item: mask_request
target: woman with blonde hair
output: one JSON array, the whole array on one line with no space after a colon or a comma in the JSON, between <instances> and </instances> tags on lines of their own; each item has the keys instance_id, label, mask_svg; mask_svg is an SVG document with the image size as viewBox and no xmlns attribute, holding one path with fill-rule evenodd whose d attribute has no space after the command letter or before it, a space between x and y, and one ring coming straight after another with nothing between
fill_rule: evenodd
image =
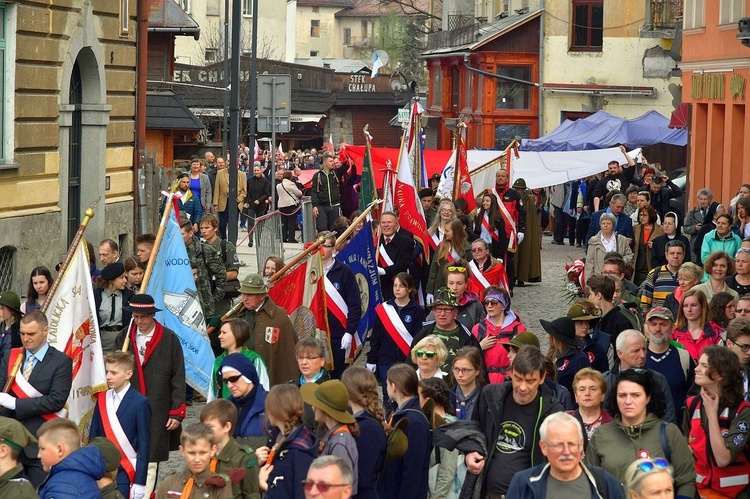
<instances>
[{"instance_id":1,"label":"woman with blonde hair","mask_svg":"<svg viewBox=\"0 0 750 499\"><path fill-rule=\"evenodd\" d=\"M664 459L660 458L653 459L648 458L638 459L629 466L625 473L626 478L625 483L627 499L649 499L653 498L664 499L674 499L675 495L675 491L672 466Z\"/></svg>"},{"instance_id":2,"label":"woman with blonde hair","mask_svg":"<svg viewBox=\"0 0 750 499\"><path fill-rule=\"evenodd\" d=\"M358 482L357 499L378 499L377 486L380 471L383 465L387 443L387 439L384 429L385 425L384 416L378 393L378 381L370 371L360 366L351 366L342 373L341 381L348 391L350 408L359 427L360 434L356 441L359 455L358 466Z\"/></svg>"},{"instance_id":3,"label":"woman with blonde hair","mask_svg":"<svg viewBox=\"0 0 750 499\"><path fill-rule=\"evenodd\" d=\"M416 371L419 380L433 377L444 379L448 374L439 367L446 362L448 355L448 351L442 340L437 335L428 335L423 338L412 347L411 354L411 360L418 367Z\"/></svg>"},{"instance_id":4,"label":"woman with blonde hair","mask_svg":"<svg viewBox=\"0 0 750 499\"><path fill-rule=\"evenodd\" d=\"M455 207L452 201L448 199L441 199L438 205L437 214L428 230L429 235L431 236L432 242L429 243L433 250L443 241L445 229L449 223L457 218Z\"/></svg>"},{"instance_id":5,"label":"woman with blonde hair","mask_svg":"<svg viewBox=\"0 0 750 499\"><path fill-rule=\"evenodd\" d=\"M447 285L447 270L452 264L460 261L466 262L471 260L471 246L466 237L462 222L458 219L452 219L444 228L444 238L437 247L432 260L430 267L428 280L426 288L427 298L427 304L430 304L437 290ZM466 266L465 262L462 266Z\"/></svg>"},{"instance_id":6,"label":"woman with blonde hair","mask_svg":"<svg viewBox=\"0 0 750 499\"><path fill-rule=\"evenodd\" d=\"M580 370L575 375L572 386L578 409L568 412L580 422L584 431L584 451L595 430L600 426L613 420L612 416L603 407L606 391L607 383L602 373L589 367Z\"/></svg>"},{"instance_id":7,"label":"woman with blonde hair","mask_svg":"<svg viewBox=\"0 0 750 499\"><path fill-rule=\"evenodd\" d=\"M677 273L678 279L678 287L665 298L664 306L670 310L675 317L676 317L685 292L691 289L700 283L704 274L703 268L692 262L684 262Z\"/></svg>"}]
</instances>

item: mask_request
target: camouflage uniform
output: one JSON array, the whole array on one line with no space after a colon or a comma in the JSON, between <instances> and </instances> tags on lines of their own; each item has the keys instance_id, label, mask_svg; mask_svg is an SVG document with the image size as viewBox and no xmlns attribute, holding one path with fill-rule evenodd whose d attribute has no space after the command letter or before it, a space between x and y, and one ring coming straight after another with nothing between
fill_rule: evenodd
<instances>
[{"instance_id":1,"label":"camouflage uniform","mask_svg":"<svg viewBox=\"0 0 750 499\"><path fill-rule=\"evenodd\" d=\"M0 476L0 497L4 498L25 499L38 499L39 496L36 493L34 488L28 480L24 478L16 478L16 476L23 473L23 466L19 464Z\"/></svg>"},{"instance_id":2,"label":"camouflage uniform","mask_svg":"<svg viewBox=\"0 0 750 499\"><path fill-rule=\"evenodd\" d=\"M226 473L234 469L239 468L245 469L245 477L239 483L232 485L232 497L236 499L260 499L258 475L259 470L258 463L252 448L238 444L232 437L221 451L217 457L217 466L215 471L218 473Z\"/></svg>"},{"instance_id":3,"label":"camouflage uniform","mask_svg":"<svg viewBox=\"0 0 750 499\"><path fill-rule=\"evenodd\" d=\"M186 469L179 473L176 472L166 476L162 483L158 487L156 493L156 499L179 498L189 478L193 476L195 480L192 491L188 499L233 499L232 488L229 484L229 478L225 476L219 475L208 470L194 476L189 470ZM204 486L205 481L211 476L221 476L225 483L225 486L220 488L208 485Z\"/></svg>"},{"instance_id":4,"label":"camouflage uniform","mask_svg":"<svg viewBox=\"0 0 750 499\"><path fill-rule=\"evenodd\" d=\"M226 268L220 257L213 248L209 245L202 243L199 238L194 236L191 243L186 246L188 257L192 263L197 264L197 276L196 285L201 301L204 317L208 318L214 315L215 306L224 296L226 281Z\"/></svg>"},{"instance_id":5,"label":"camouflage uniform","mask_svg":"<svg viewBox=\"0 0 750 499\"><path fill-rule=\"evenodd\" d=\"M119 491L117 488L117 482L112 482L99 489L102 495L102 499L125 499L123 495Z\"/></svg>"},{"instance_id":6,"label":"camouflage uniform","mask_svg":"<svg viewBox=\"0 0 750 499\"><path fill-rule=\"evenodd\" d=\"M213 243L204 242L204 244L211 246L224 262L226 268L226 272L235 271L239 272L240 265L240 261L237 255L235 246L229 241L216 237ZM215 306L214 315L222 316L225 313L232 307L232 298L226 296L221 300L216 302ZM225 251L222 246L223 244L226 249Z\"/></svg>"}]
</instances>

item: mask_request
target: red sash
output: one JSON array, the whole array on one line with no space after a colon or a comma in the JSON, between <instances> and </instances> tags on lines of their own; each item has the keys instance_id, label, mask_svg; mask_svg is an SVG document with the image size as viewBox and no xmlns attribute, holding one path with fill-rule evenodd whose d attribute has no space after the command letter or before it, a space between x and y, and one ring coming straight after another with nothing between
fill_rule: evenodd
<instances>
[{"instance_id":1,"label":"red sash","mask_svg":"<svg viewBox=\"0 0 750 499\"><path fill-rule=\"evenodd\" d=\"M437 230L439 229L436 229L436 233L431 235L431 236L428 242L432 250L435 251L442 240L442 238L437 235Z\"/></svg>"},{"instance_id":2,"label":"red sash","mask_svg":"<svg viewBox=\"0 0 750 499\"><path fill-rule=\"evenodd\" d=\"M505 223L506 233L509 239L508 247L508 251L515 253L517 246L517 229L515 221L512 215L503 201L503 196L493 187L492 191L497 198L500 212L503 217Z\"/></svg>"},{"instance_id":3,"label":"red sash","mask_svg":"<svg viewBox=\"0 0 750 499\"><path fill-rule=\"evenodd\" d=\"M130 483L134 483L137 454L124 432L122 428L111 400L107 401L107 395L109 390L97 394L97 402L105 434L108 439L115 444L121 455L121 459L120 464L128 476Z\"/></svg>"},{"instance_id":4,"label":"red sash","mask_svg":"<svg viewBox=\"0 0 750 499\"><path fill-rule=\"evenodd\" d=\"M383 303L375 307L375 311L386 331L402 352L406 356L408 357L411 349L411 345L413 338L404 324L395 308L391 304Z\"/></svg>"},{"instance_id":5,"label":"red sash","mask_svg":"<svg viewBox=\"0 0 750 499\"><path fill-rule=\"evenodd\" d=\"M334 316L346 331L348 314L349 313L347 305L343 298L330 280L326 276L324 280L328 309Z\"/></svg>"},{"instance_id":6,"label":"red sash","mask_svg":"<svg viewBox=\"0 0 750 499\"><path fill-rule=\"evenodd\" d=\"M30 384L23 375L21 368L17 372L10 390L16 397L22 399L37 398L43 396L37 389ZM8 369L7 376L10 376L12 370L15 363L19 356L23 355L24 348L13 348L10 353L8 363ZM48 420L67 417L67 410L64 408L55 413L45 414L40 415L43 419Z\"/></svg>"},{"instance_id":7,"label":"red sash","mask_svg":"<svg viewBox=\"0 0 750 499\"><path fill-rule=\"evenodd\" d=\"M384 268L392 266L394 263L392 259L388 254L385 249L383 244L381 244L378 249L378 261L381 267Z\"/></svg>"},{"instance_id":8,"label":"red sash","mask_svg":"<svg viewBox=\"0 0 750 499\"><path fill-rule=\"evenodd\" d=\"M490 226L488 212L484 212L482 219L482 225L485 229L490 235L494 241L498 243L500 242L500 238L495 229Z\"/></svg>"}]
</instances>

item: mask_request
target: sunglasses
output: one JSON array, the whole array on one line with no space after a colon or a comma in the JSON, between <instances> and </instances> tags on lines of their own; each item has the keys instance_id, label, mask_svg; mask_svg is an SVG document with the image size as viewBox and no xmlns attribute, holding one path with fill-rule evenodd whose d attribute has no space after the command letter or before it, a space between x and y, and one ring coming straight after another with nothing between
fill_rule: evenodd
<instances>
[{"instance_id":1,"label":"sunglasses","mask_svg":"<svg viewBox=\"0 0 750 499\"><path fill-rule=\"evenodd\" d=\"M670 465L666 460L661 458L656 459L643 462L638 465L638 470L645 472L650 472L659 469L667 469Z\"/></svg>"},{"instance_id":2,"label":"sunglasses","mask_svg":"<svg viewBox=\"0 0 750 499\"><path fill-rule=\"evenodd\" d=\"M491 299L487 299L483 302L485 306L489 305L493 305L494 306L500 304L500 302L499 300Z\"/></svg>"},{"instance_id":3,"label":"sunglasses","mask_svg":"<svg viewBox=\"0 0 750 499\"><path fill-rule=\"evenodd\" d=\"M313 487L317 487L319 492L324 494L328 492L330 488L335 487L345 487L350 484L329 484L322 482L317 482L304 480L300 483L302 483L303 487L306 492L312 492Z\"/></svg>"},{"instance_id":4,"label":"sunglasses","mask_svg":"<svg viewBox=\"0 0 750 499\"><path fill-rule=\"evenodd\" d=\"M229 383L236 383L241 377L241 375L233 375L235 376L224 377L223 380L224 382Z\"/></svg>"},{"instance_id":5,"label":"sunglasses","mask_svg":"<svg viewBox=\"0 0 750 499\"><path fill-rule=\"evenodd\" d=\"M422 350L417 350L415 355L419 358L424 358L431 359L435 357L436 356L436 352L434 351Z\"/></svg>"},{"instance_id":6,"label":"sunglasses","mask_svg":"<svg viewBox=\"0 0 750 499\"><path fill-rule=\"evenodd\" d=\"M447 269L448 272L457 272L466 273L467 271L467 269L465 267L461 266L449 266Z\"/></svg>"}]
</instances>

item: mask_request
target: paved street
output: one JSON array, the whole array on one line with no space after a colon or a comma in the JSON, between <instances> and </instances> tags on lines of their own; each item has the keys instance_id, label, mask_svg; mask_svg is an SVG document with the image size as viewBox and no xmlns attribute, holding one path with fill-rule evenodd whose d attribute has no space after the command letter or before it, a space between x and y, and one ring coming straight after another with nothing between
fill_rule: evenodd
<instances>
[{"instance_id":1,"label":"paved street","mask_svg":"<svg viewBox=\"0 0 750 499\"><path fill-rule=\"evenodd\" d=\"M551 320L564 314L567 310L568 306L562 295L562 290L564 282L564 265L583 255L583 250L576 247L551 245L552 237L543 237L542 262L543 282L536 284L528 284L524 287L515 289L512 301L512 309L518 314L529 329L538 335L541 341L543 352L547 347L547 337L539 323L539 319ZM239 257L246 265L240 269L240 280L249 273L257 271L256 254L255 248L248 248L246 243L237 248ZM178 469L182 466L179 452L171 452L169 461L160 466L160 477L172 470ZM188 408L188 414L186 422L197 422L203 404L196 404ZM285 244L285 260L288 260L302 250L302 245Z\"/></svg>"}]
</instances>

